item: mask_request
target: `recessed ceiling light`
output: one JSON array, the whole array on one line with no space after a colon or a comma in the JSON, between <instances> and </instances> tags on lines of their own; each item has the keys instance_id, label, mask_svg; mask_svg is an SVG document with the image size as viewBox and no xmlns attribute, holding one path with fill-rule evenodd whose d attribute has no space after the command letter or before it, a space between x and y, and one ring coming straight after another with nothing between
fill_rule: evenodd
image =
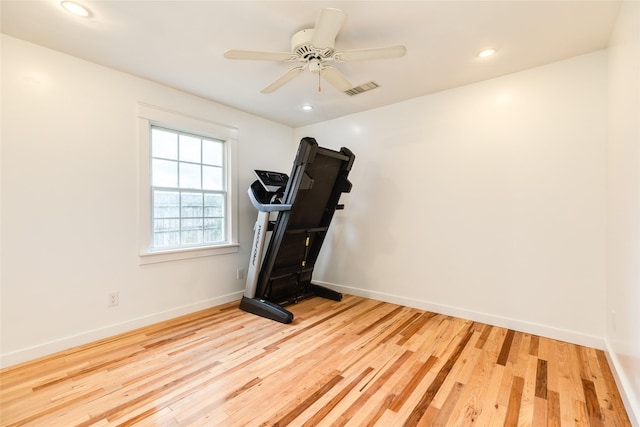
<instances>
[{"instance_id":1,"label":"recessed ceiling light","mask_svg":"<svg viewBox=\"0 0 640 427\"><path fill-rule=\"evenodd\" d=\"M480 57L488 57L494 55L497 51L497 49L495 48L487 48L478 52L477 56Z\"/></svg>"},{"instance_id":2,"label":"recessed ceiling light","mask_svg":"<svg viewBox=\"0 0 640 427\"><path fill-rule=\"evenodd\" d=\"M60 4L65 10L77 16L84 17L89 17L91 14L89 10L85 7L78 3L71 1L62 1Z\"/></svg>"},{"instance_id":3,"label":"recessed ceiling light","mask_svg":"<svg viewBox=\"0 0 640 427\"><path fill-rule=\"evenodd\" d=\"M308 105L304 105L301 107L303 111L309 111L313 110L313 107L314 106L306 104Z\"/></svg>"}]
</instances>

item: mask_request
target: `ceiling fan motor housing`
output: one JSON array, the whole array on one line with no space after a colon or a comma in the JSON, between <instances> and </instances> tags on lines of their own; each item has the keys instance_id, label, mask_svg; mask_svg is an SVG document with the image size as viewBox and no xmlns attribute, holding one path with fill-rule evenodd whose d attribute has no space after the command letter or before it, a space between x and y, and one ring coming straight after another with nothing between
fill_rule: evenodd
<instances>
[{"instance_id":1,"label":"ceiling fan motor housing","mask_svg":"<svg viewBox=\"0 0 640 427\"><path fill-rule=\"evenodd\" d=\"M332 42L330 46L320 47L312 46L311 41L313 37L314 29L305 29L298 32L293 35L291 41L291 51L293 52L301 58L305 60L314 59L323 59L331 56L334 52L335 46Z\"/></svg>"}]
</instances>

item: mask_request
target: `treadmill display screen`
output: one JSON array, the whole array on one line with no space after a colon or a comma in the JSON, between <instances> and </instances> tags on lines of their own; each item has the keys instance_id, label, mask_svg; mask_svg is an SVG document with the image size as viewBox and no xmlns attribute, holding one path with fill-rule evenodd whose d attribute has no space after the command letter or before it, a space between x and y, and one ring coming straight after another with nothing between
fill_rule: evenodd
<instances>
[{"instance_id":1,"label":"treadmill display screen","mask_svg":"<svg viewBox=\"0 0 640 427\"><path fill-rule=\"evenodd\" d=\"M288 178L286 174L277 172L261 170L255 170L254 172L256 176L262 185L267 191L272 192L276 191L287 184Z\"/></svg>"}]
</instances>

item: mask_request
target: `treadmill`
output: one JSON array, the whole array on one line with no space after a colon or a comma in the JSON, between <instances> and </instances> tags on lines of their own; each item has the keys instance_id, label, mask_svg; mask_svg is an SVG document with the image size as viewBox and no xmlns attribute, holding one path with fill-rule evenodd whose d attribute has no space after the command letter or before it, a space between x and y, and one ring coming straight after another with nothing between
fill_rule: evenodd
<instances>
[{"instance_id":1,"label":"treadmill","mask_svg":"<svg viewBox=\"0 0 640 427\"><path fill-rule=\"evenodd\" d=\"M316 284L312 283L312 273L335 211L344 207L339 202L341 194L350 192L352 185L347 178L356 156L348 149L343 147L338 151L320 147L314 138L304 137L300 142L290 177L283 173L260 170L255 171L257 179L248 190L251 202L258 211L258 217L254 229L254 236L249 265L245 292L240 303L240 308L248 312L283 323L292 323L294 315L283 307L311 297L318 296L338 301L342 300L342 294ZM270 230L271 234L267 245L266 238ZM277 215L276 220L271 220L272 215Z\"/></svg>"}]
</instances>

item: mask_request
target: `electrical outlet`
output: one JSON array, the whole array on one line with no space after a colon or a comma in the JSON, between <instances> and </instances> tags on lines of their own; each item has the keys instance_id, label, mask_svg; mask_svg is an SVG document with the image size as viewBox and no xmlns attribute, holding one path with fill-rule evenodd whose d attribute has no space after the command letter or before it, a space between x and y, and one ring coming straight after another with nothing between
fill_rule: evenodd
<instances>
[{"instance_id":1,"label":"electrical outlet","mask_svg":"<svg viewBox=\"0 0 640 427\"><path fill-rule=\"evenodd\" d=\"M243 268L238 268L237 271L237 280L243 280L245 277L245 272Z\"/></svg>"},{"instance_id":2,"label":"electrical outlet","mask_svg":"<svg viewBox=\"0 0 640 427\"><path fill-rule=\"evenodd\" d=\"M119 292L111 292L113 293L109 293L108 296L107 306L110 307L118 306L119 304Z\"/></svg>"}]
</instances>

